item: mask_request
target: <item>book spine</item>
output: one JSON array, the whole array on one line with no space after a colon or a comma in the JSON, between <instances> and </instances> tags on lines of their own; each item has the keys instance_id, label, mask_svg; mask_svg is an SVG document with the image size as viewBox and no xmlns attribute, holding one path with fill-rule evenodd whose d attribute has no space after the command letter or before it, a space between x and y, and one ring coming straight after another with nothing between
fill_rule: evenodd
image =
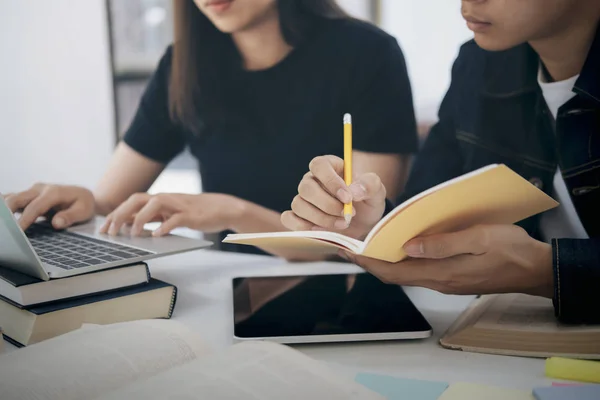
<instances>
[{"instance_id":1,"label":"book spine","mask_svg":"<svg viewBox=\"0 0 600 400\"><path fill-rule=\"evenodd\" d=\"M5 334L4 333L3 338L4 340L9 343L18 348L21 348L26 347L25 345L13 339Z\"/></svg>"},{"instance_id":2,"label":"book spine","mask_svg":"<svg viewBox=\"0 0 600 400\"><path fill-rule=\"evenodd\" d=\"M175 306L177 299L178 290L176 286L173 285L172 287L173 289L170 306L169 308L168 317L166 318L170 319L172 316Z\"/></svg>"},{"instance_id":3,"label":"book spine","mask_svg":"<svg viewBox=\"0 0 600 400\"><path fill-rule=\"evenodd\" d=\"M143 263L146 269L146 273L147 279L146 283L150 282L151 278L151 275L148 264L144 262Z\"/></svg>"}]
</instances>

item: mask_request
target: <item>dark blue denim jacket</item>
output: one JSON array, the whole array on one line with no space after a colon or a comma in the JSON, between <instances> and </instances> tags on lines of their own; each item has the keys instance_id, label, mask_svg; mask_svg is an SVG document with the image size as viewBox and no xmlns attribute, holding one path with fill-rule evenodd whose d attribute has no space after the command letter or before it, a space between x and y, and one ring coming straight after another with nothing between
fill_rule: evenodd
<instances>
[{"instance_id":1,"label":"dark blue denim jacket","mask_svg":"<svg viewBox=\"0 0 600 400\"><path fill-rule=\"evenodd\" d=\"M452 82L439 110L439 122L433 127L416 160L404 193L399 202L439 183L492 163L503 163L551 195L554 174L559 166L578 214L590 238L585 240L563 239L553 240L555 286L554 303L557 318L564 323L600 323L600 28L574 89L577 95L559 109L555 125L536 80L540 59L528 44L500 52L489 52L482 49L473 41L464 44L452 69ZM518 223L533 237L540 239L539 215Z\"/></svg>"}]
</instances>

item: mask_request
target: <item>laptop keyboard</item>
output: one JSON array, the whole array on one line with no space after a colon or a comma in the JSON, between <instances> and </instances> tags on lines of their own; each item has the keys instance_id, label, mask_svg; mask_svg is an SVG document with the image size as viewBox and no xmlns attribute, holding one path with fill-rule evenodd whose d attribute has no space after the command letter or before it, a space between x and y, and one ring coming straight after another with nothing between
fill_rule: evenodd
<instances>
[{"instance_id":1,"label":"laptop keyboard","mask_svg":"<svg viewBox=\"0 0 600 400\"><path fill-rule=\"evenodd\" d=\"M73 269L130 259L151 254L150 252L131 247L95 239L67 231L56 231L50 226L38 222L29 227L25 232L41 261L47 264L65 269Z\"/></svg>"}]
</instances>

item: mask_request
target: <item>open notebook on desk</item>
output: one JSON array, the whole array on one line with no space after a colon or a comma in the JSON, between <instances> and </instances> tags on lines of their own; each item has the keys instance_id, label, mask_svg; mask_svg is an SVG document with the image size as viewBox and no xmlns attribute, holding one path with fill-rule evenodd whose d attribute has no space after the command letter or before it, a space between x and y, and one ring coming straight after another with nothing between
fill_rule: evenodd
<instances>
[{"instance_id":1,"label":"open notebook on desk","mask_svg":"<svg viewBox=\"0 0 600 400\"><path fill-rule=\"evenodd\" d=\"M493 164L440 184L413 197L396 207L373 228L363 242L339 233L320 231L277 232L252 234L229 234L223 242L249 245L272 249L292 249L324 254L334 254L340 249L348 250L353 253L390 262L397 262L407 257L402 247L409 240L421 235L449 232L479 224L512 224L531 216L548 210L557 206L557 202L519 175L504 165L500 164Z\"/></svg>"}]
</instances>

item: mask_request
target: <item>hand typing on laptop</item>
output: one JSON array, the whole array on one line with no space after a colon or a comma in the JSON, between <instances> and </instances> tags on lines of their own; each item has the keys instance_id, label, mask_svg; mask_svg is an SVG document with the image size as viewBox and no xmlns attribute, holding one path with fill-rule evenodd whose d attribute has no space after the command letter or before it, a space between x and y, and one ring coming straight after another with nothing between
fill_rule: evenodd
<instances>
[{"instance_id":1,"label":"hand typing on laptop","mask_svg":"<svg viewBox=\"0 0 600 400\"><path fill-rule=\"evenodd\" d=\"M94 217L95 203L93 193L83 187L37 183L27 190L19 193L4 195L6 203L13 213L20 212L19 225L24 231L40 217L50 217L52 225L55 229L63 229L77 223L86 221Z\"/></svg>"},{"instance_id":2,"label":"hand typing on laptop","mask_svg":"<svg viewBox=\"0 0 600 400\"><path fill-rule=\"evenodd\" d=\"M125 231L124 235L112 236L97 233L101 220L94 216L94 200L90 198L90 194L79 188L44 185L37 185L28 191L18 194L5 196L12 202L10 207L5 197L0 195L0 265L18 272L44 280L60 278L132 264L161 256L208 247L210 242L171 235L160 238L133 237ZM68 229L63 223L83 222L86 218L91 220ZM59 225L67 229L56 230L57 218L65 218ZM22 210L21 220L17 221L14 210ZM35 222L38 216L48 216L46 221Z\"/></svg>"},{"instance_id":3,"label":"hand typing on laptop","mask_svg":"<svg viewBox=\"0 0 600 400\"><path fill-rule=\"evenodd\" d=\"M240 210L240 202L234 201L232 197L224 194L202 194L198 195L176 194L164 194L152 195L145 193L137 193L132 195L107 215L105 223L99 233L107 233L112 236L123 234L127 236L139 236L143 234L144 224L151 222L163 222L155 232L153 236L162 236L181 226L210 233L230 229ZM55 229L64 229L78 223L87 221L93 218L96 210L107 212L109 207L97 205L92 192L83 187L37 183L26 191L4 195L6 203L13 213L21 213L19 220L20 229L27 230L39 217L46 217Z\"/></svg>"},{"instance_id":4,"label":"hand typing on laptop","mask_svg":"<svg viewBox=\"0 0 600 400\"><path fill-rule=\"evenodd\" d=\"M100 232L112 235L117 235L125 225L131 226L130 234L136 236L141 233L145 224L152 222L163 222L153 233L154 236L162 236L179 227L184 227L210 233L217 232L232 228L235 220L242 211L240 206L241 202L229 195L213 193L209 193L196 195L167 193L152 195L145 193L136 193L109 214Z\"/></svg>"}]
</instances>

